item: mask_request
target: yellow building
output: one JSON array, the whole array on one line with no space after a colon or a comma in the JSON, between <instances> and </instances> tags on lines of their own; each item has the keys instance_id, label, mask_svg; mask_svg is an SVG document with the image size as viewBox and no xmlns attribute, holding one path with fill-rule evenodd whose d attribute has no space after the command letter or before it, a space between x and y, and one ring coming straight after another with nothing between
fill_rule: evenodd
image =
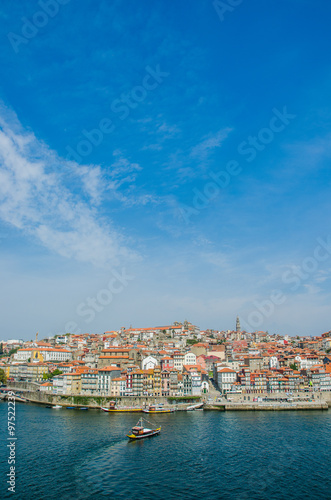
<instances>
[{"instance_id":1,"label":"yellow building","mask_svg":"<svg viewBox=\"0 0 331 500\"><path fill-rule=\"evenodd\" d=\"M144 393L146 393L146 395L153 395L154 375L154 369L146 369L148 370L144 370L144 374L143 389Z\"/></svg>"},{"instance_id":2,"label":"yellow building","mask_svg":"<svg viewBox=\"0 0 331 500\"><path fill-rule=\"evenodd\" d=\"M73 373L69 373L63 374L63 394L69 394L80 395L81 393L81 373L75 372L71 372Z\"/></svg>"},{"instance_id":3,"label":"yellow building","mask_svg":"<svg viewBox=\"0 0 331 500\"><path fill-rule=\"evenodd\" d=\"M38 382L43 380L43 373L49 373L49 369L47 364L41 363L21 363L19 364L13 364L9 366L9 377L19 381L27 381Z\"/></svg>"},{"instance_id":4,"label":"yellow building","mask_svg":"<svg viewBox=\"0 0 331 500\"><path fill-rule=\"evenodd\" d=\"M162 387L161 370L160 366L156 366L154 369L154 377L153 390L154 396L162 396Z\"/></svg>"}]
</instances>

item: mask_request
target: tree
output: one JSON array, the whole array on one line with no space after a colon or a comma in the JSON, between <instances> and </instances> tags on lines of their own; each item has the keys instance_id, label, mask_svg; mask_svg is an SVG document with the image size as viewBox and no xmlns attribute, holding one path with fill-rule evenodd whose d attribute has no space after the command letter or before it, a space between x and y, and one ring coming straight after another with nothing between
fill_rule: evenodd
<instances>
[{"instance_id":1,"label":"tree","mask_svg":"<svg viewBox=\"0 0 331 500\"><path fill-rule=\"evenodd\" d=\"M10 356L14 354L18 351L19 348L17 347L18 348L13 348L9 351L8 356Z\"/></svg>"},{"instance_id":2,"label":"tree","mask_svg":"<svg viewBox=\"0 0 331 500\"><path fill-rule=\"evenodd\" d=\"M49 373L44 373L43 376L43 380L47 380L51 379L55 376L62 374L63 372L58 369L55 369L53 372Z\"/></svg>"},{"instance_id":3,"label":"tree","mask_svg":"<svg viewBox=\"0 0 331 500\"><path fill-rule=\"evenodd\" d=\"M0 381L2 384L6 384L7 380L7 378L4 370L2 369L0 369Z\"/></svg>"},{"instance_id":4,"label":"tree","mask_svg":"<svg viewBox=\"0 0 331 500\"><path fill-rule=\"evenodd\" d=\"M291 365L290 363L290 368L293 370L297 371L298 369L297 365L295 364L297 363L292 363Z\"/></svg>"},{"instance_id":5,"label":"tree","mask_svg":"<svg viewBox=\"0 0 331 500\"><path fill-rule=\"evenodd\" d=\"M3 355L3 343L1 343L0 346L0 355Z\"/></svg>"}]
</instances>

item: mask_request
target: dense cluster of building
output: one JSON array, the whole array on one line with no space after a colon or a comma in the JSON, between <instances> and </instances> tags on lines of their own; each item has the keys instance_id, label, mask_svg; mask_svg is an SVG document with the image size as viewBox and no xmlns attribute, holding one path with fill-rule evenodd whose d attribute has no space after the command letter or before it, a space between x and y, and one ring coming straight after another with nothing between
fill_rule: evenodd
<instances>
[{"instance_id":1,"label":"dense cluster of building","mask_svg":"<svg viewBox=\"0 0 331 500\"><path fill-rule=\"evenodd\" d=\"M234 331L201 330L187 321L154 328L122 328L118 331L109 331L102 334L68 334L51 337L42 341L28 341L12 340L2 343L3 354L0 360L0 365L9 380L34 382L39 384L39 390L58 395L143 396L201 396L215 390L215 384L222 394L235 393L269 393L301 391L331 391L331 331L317 337L295 337L272 335L262 331L250 333L241 330L238 320Z\"/></svg>"}]
</instances>

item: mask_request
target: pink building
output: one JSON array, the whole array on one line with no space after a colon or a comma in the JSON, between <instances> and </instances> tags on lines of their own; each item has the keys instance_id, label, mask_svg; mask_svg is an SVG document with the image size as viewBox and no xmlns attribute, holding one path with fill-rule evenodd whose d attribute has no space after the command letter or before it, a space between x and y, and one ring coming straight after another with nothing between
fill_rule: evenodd
<instances>
[{"instance_id":1,"label":"pink building","mask_svg":"<svg viewBox=\"0 0 331 500\"><path fill-rule=\"evenodd\" d=\"M168 356L166 356L161 359L161 370L169 370L173 368L174 368L174 359Z\"/></svg>"}]
</instances>

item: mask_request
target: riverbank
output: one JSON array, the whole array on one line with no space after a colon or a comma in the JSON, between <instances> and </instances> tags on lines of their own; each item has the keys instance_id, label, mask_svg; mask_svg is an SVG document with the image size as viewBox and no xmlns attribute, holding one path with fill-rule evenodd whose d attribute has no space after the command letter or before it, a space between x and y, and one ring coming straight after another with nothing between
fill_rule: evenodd
<instances>
[{"instance_id":1,"label":"riverbank","mask_svg":"<svg viewBox=\"0 0 331 500\"><path fill-rule=\"evenodd\" d=\"M208 405L204 407L204 410L227 411L287 411L310 410L324 410L328 411L329 407L327 403L313 402L291 403L285 403L281 402L269 403L258 402L254 403L239 403L217 404Z\"/></svg>"},{"instance_id":2,"label":"riverbank","mask_svg":"<svg viewBox=\"0 0 331 500\"><path fill-rule=\"evenodd\" d=\"M266 403L264 402L240 403L229 403L225 404L219 403L204 404L203 411L219 411L223 412L236 411L285 411L322 410L326 411L330 408L327 403L315 402L288 403L282 402ZM30 403L44 406L55 405L59 405L64 408L78 408L99 409L102 407L108 407L111 398L106 399L104 397L102 404L97 404L94 397L92 402L88 397L84 397L84 401L77 402L77 396L58 396L55 398L49 396L45 398L41 397L34 398L29 394L25 393L25 397L15 396L15 401ZM192 406L192 402L188 403L181 403L171 404L164 398L154 398L160 400L155 404L162 404L165 409L175 407L176 411L186 411ZM132 404L128 401L123 401L122 397L117 403L119 408L123 407L144 408L149 405L144 401L140 401L144 398L134 398L139 400Z\"/></svg>"},{"instance_id":3,"label":"riverbank","mask_svg":"<svg viewBox=\"0 0 331 500\"><path fill-rule=\"evenodd\" d=\"M116 399L118 407L127 407L144 408L152 404L161 404L166 408L175 408L178 410L184 410L193 405L204 401L204 397L189 396L182 398L124 396L120 397L108 396L64 395L47 394L38 390L38 384L20 383L16 383L6 388L14 392L18 397L22 397L31 403L42 405L59 405L63 407L68 407L98 409L109 406L110 401ZM251 401L243 400L244 397L249 399L254 396L231 395L232 402L224 399L220 402L208 402L204 404L204 410L215 411L282 411L315 410L327 410L331 405L331 394L325 393L316 393L314 399L308 401L298 399L309 396L301 394L293 396L290 401L286 401L287 395L279 393L280 394L263 394L259 395L260 401ZM270 400L272 396L275 400Z\"/></svg>"}]
</instances>

